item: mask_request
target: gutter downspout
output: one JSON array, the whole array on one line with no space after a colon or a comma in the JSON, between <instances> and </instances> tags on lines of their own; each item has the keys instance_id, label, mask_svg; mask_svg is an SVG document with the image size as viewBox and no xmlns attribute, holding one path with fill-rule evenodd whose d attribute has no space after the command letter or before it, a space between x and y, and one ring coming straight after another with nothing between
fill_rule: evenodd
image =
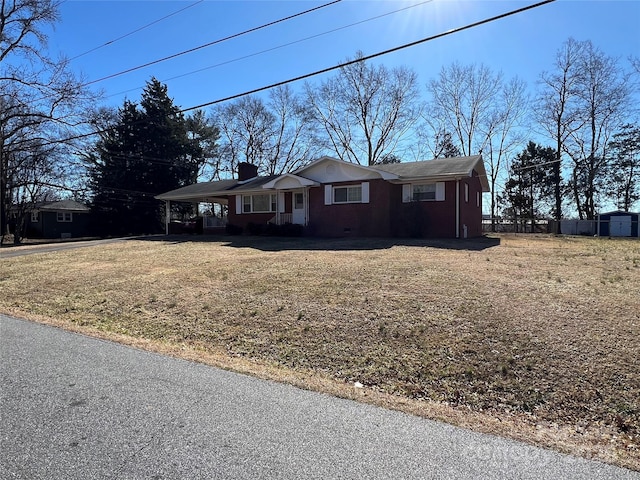
<instances>
[{"instance_id":1,"label":"gutter downspout","mask_svg":"<svg viewBox=\"0 0 640 480\"><path fill-rule=\"evenodd\" d=\"M456 192L455 213L456 235L456 239L460 239L460 181L456 179Z\"/></svg>"}]
</instances>

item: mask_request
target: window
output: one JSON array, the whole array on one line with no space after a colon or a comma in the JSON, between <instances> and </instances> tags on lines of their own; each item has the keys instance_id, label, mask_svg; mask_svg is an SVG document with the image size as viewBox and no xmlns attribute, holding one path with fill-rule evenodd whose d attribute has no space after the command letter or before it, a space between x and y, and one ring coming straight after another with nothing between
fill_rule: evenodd
<instances>
[{"instance_id":1,"label":"window","mask_svg":"<svg viewBox=\"0 0 640 480\"><path fill-rule=\"evenodd\" d=\"M303 193L295 193L294 198L294 209L299 210L304 208L304 200Z\"/></svg>"},{"instance_id":2,"label":"window","mask_svg":"<svg viewBox=\"0 0 640 480\"><path fill-rule=\"evenodd\" d=\"M39 216L37 211L32 211L31 214L31 222L33 223L37 223L39 220Z\"/></svg>"},{"instance_id":3,"label":"window","mask_svg":"<svg viewBox=\"0 0 640 480\"><path fill-rule=\"evenodd\" d=\"M60 222L72 222L72 212L57 212L57 221Z\"/></svg>"},{"instance_id":4,"label":"window","mask_svg":"<svg viewBox=\"0 0 640 480\"><path fill-rule=\"evenodd\" d=\"M333 192L334 197L333 199L333 203L362 203L362 186L360 185L354 186L334 187Z\"/></svg>"},{"instance_id":5,"label":"window","mask_svg":"<svg viewBox=\"0 0 640 480\"><path fill-rule=\"evenodd\" d=\"M436 183L432 184L421 184L413 185L413 201L432 200L436 200Z\"/></svg>"},{"instance_id":6,"label":"window","mask_svg":"<svg viewBox=\"0 0 640 480\"><path fill-rule=\"evenodd\" d=\"M242 213L261 213L276 212L276 194L256 194L254 195L242 195Z\"/></svg>"},{"instance_id":7,"label":"window","mask_svg":"<svg viewBox=\"0 0 640 480\"><path fill-rule=\"evenodd\" d=\"M464 193L465 203L468 203L469 201L469 186L466 182L464 185Z\"/></svg>"}]
</instances>

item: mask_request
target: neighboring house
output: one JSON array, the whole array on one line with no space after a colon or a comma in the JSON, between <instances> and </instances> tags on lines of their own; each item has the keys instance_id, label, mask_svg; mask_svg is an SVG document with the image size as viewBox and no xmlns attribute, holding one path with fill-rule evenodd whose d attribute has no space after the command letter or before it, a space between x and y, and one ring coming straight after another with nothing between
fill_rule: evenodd
<instances>
[{"instance_id":1,"label":"neighboring house","mask_svg":"<svg viewBox=\"0 0 640 480\"><path fill-rule=\"evenodd\" d=\"M54 202L39 204L32 210L26 222L26 236L33 238L73 238L84 237L88 235L89 223L89 215L90 209L81 203L71 200L64 200Z\"/></svg>"},{"instance_id":2,"label":"neighboring house","mask_svg":"<svg viewBox=\"0 0 640 480\"><path fill-rule=\"evenodd\" d=\"M168 213L171 201L219 203L228 207L227 223L247 230L256 225L277 224L296 224L304 226L305 235L322 236L428 237L461 238L482 236L482 193L490 191L482 158L478 155L417 162L363 166L346 162L329 157L324 157L294 172L275 176L259 177L255 166L246 163L239 166L238 179L194 184L156 196L166 202ZM205 220L205 232L208 224Z\"/></svg>"},{"instance_id":3,"label":"neighboring house","mask_svg":"<svg viewBox=\"0 0 640 480\"><path fill-rule=\"evenodd\" d=\"M597 224L597 235L601 236L620 237L640 237L640 230L639 225L640 217L640 213L635 213L618 210L618 211L605 213L598 215Z\"/></svg>"}]
</instances>

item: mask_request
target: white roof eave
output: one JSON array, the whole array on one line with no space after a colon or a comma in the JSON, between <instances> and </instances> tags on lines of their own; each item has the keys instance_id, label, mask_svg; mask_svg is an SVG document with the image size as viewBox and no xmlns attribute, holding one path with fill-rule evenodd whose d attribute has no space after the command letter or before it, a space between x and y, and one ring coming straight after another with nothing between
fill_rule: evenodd
<instances>
[{"instance_id":1,"label":"white roof eave","mask_svg":"<svg viewBox=\"0 0 640 480\"><path fill-rule=\"evenodd\" d=\"M297 174L317 165L321 163L328 162L332 162L340 164L344 164L346 163L351 166L375 173L385 180L393 180L399 178L397 174L392 173L377 169L370 166L355 164L357 163L351 163L328 156L325 156L295 171L296 175Z\"/></svg>"},{"instance_id":2,"label":"white roof eave","mask_svg":"<svg viewBox=\"0 0 640 480\"><path fill-rule=\"evenodd\" d=\"M290 178L295 180L299 182L301 187L314 186L319 186L320 184L313 180L297 175L289 173L286 173L262 185L262 189L275 189L278 182L286 178Z\"/></svg>"}]
</instances>

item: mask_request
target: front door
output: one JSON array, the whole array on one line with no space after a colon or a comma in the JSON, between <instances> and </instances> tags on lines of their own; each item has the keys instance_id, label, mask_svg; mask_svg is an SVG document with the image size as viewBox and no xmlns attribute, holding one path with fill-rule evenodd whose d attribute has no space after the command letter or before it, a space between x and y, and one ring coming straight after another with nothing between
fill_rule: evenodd
<instances>
[{"instance_id":1,"label":"front door","mask_svg":"<svg viewBox=\"0 0 640 480\"><path fill-rule=\"evenodd\" d=\"M305 225L307 223L305 221L306 217L305 213L306 209L305 194L304 190L297 190L292 192L292 223L295 224Z\"/></svg>"}]
</instances>

